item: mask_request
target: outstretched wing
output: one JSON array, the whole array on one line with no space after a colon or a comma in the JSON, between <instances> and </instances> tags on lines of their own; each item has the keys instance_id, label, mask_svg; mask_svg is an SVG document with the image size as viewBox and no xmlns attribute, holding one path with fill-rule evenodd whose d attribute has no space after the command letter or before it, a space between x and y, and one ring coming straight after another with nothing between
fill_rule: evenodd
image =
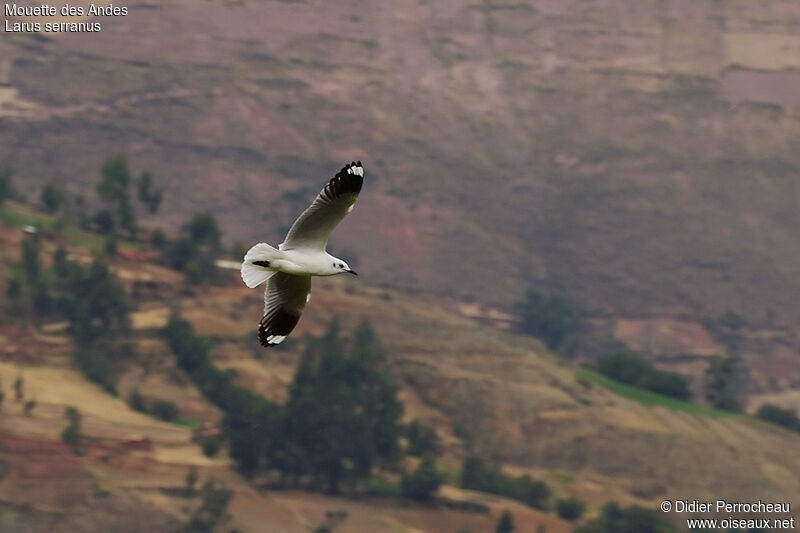
<instances>
[{"instance_id":1,"label":"outstretched wing","mask_svg":"<svg viewBox=\"0 0 800 533\"><path fill-rule=\"evenodd\" d=\"M293 224L280 248L281 250L300 249L324 250L332 231L352 208L362 187L364 172L360 160L344 166L329 182L317 196L314 201L300 216Z\"/></svg>"},{"instance_id":2,"label":"outstretched wing","mask_svg":"<svg viewBox=\"0 0 800 533\"><path fill-rule=\"evenodd\" d=\"M269 279L265 294L265 306L264 315L260 322L258 331L260 343L266 347L281 343L295 327L310 296L311 276L300 276L277 272Z\"/></svg>"}]
</instances>

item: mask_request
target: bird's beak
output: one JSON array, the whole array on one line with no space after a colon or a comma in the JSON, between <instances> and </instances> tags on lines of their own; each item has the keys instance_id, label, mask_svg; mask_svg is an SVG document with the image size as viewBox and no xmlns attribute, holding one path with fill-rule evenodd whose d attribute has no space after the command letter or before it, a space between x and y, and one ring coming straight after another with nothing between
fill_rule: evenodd
<instances>
[{"instance_id":1,"label":"bird's beak","mask_svg":"<svg viewBox=\"0 0 800 533\"><path fill-rule=\"evenodd\" d=\"M357 272L353 270L347 270L346 272L356 276L358 276Z\"/></svg>"}]
</instances>

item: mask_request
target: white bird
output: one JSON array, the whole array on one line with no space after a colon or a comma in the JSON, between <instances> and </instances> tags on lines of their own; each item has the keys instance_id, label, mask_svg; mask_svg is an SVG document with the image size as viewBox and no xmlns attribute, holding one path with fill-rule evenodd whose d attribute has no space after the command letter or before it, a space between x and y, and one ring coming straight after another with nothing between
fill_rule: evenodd
<instances>
[{"instance_id":1,"label":"white bird","mask_svg":"<svg viewBox=\"0 0 800 533\"><path fill-rule=\"evenodd\" d=\"M326 253L326 245L331 233L345 215L351 211L362 187L364 172L361 161L346 164L329 182L317 196L311 205L299 216L290 229L284 241L277 249L265 243L256 244L246 253L241 268L241 276L247 287L254 288L266 281L264 317L260 321L258 330L260 343L266 347L280 344L295 327L310 297L311 276L330 276L343 273L357 274L343 260Z\"/></svg>"}]
</instances>

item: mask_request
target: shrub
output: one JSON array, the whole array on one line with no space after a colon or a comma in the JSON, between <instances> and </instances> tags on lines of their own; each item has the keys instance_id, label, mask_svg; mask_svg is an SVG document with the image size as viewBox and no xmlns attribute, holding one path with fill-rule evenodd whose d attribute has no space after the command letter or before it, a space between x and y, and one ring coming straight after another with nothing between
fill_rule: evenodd
<instances>
[{"instance_id":1,"label":"shrub","mask_svg":"<svg viewBox=\"0 0 800 533\"><path fill-rule=\"evenodd\" d=\"M160 399L154 401L151 409L151 413L158 418L162 420L171 422L177 419L179 415L179 411L178 407L174 402L167 400Z\"/></svg>"},{"instance_id":2,"label":"shrub","mask_svg":"<svg viewBox=\"0 0 800 533\"><path fill-rule=\"evenodd\" d=\"M0 207L7 198L12 197L12 174L10 170L2 168L0 168Z\"/></svg>"},{"instance_id":3,"label":"shrub","mask_svg":"<svg viewBox=\"0 0 800 533\"><path fill-rule=\"evenodd\" d=\"M438 489L442 482L442 477L436 469L434 458L428 454L421 462L417 469L412 473L403 475L401 483L401 491L404 496L420 501L425 501L430 500L433 495Z\"/></svg>"},{"instance_id":4,"label":"shrub","mask_svg":"<svg viewBox=\"0 0 800 533\"><path fill-rule=\"evenodd\" d=\"M103 235L107 235L112 233L115 227L115 222L113 214L110 210L105 209L100 211L99 211L93 216L92 221L95 225L97 232Z\"/></svg>"},{"instance_id":5,"label":"shrub","mask_svg":"<svg viewBox=\"0 0 800 533\"><path fill-rule=\"evenodd\" d=\"M421 457L429 453L435 455L438 451L438 440L434 429L421 423L417 419L410 423L406 429L406 436L408 440L408 445L407 454L414 456Z\"/></svg>"},{"instance_id":6,"label":"shrub","mask_svg":"<svg viewBox=\"0 0 800 533\"><path fill-rule=\"evenodd\" d=\"M139 202L146 206L147 210L150 214L154 214L157 212L163 197L163 191L159 189L154 189L152 175L148 172L143 172L139 177L137 184L138 198Z\"/></svg>"},{"instance_id":7,"label":"shrub","mask_svg":"<svg viewBox=\"0 0 800 533\"><path fill-rule=\"evenodd\" d=\"M498 521L495 531L498 533L513 533L515 529L514 526L513 517L509 511L504 511Z\"/></svg>"},{"instance_id":8,"label":"shrub","mask_svg":"<svg viewBox=\"0 0 800 533\"><path fill-rule=\"evenodd\" d=\"M194 512L185 526L184 531L188 533L211 533L224 524L231 520L231 515L227 512L230 501L233 496L233 491L225 488L217 488L214 479L210 478L204 485L201 492L202 499L202 503Z\"/></svg>"},{"instance_id":9,"label":"shrub","mask_svg":"<svg viewBox=\"0 0 800 533\"><path fill-rule=\"evenodd\" d=\"M52 213L56 213L61 205L63 200L63 192L58 188L49 182L42 188L40 195L41 202L47 212Z\"/></svg>"},{"instance_id":10,"label":"shrub","mask_svg":"<svg viewBox=\"0 0 800 533\"><path fill-rule=\"evenodd\" d=\"M558 516L566 520L573 521L579 519L585 511L586 506L585 502L575 498L569 498L565 499L559 499L556 503L556 511Z\"/></svg>"},{"instance_id":11,"label":"shrub","mask_svg":"<svg viewBox=\"0 0 800 533\"><path fill-rule=\"evenodd\" d=\"M82 454L82 448L80 444L81 422L81 415L77 408L71 406L66 408L65 415L68 421L67 427L62 431L61 440L70 447L74 454L78 455Z\"/></svg>"},{"instance_id":12,"label":"shrub","mask_svg":"<svg viewBox=\"0 0 800 533\"><path fill-rule=\"evenodd\" d=\"M576 530L576 533L671 533L676 531L674 527L657 513L651 510L635 506L625 509L621 508L617 503L611 502L604 507L601 516L595 518Z\"/></svg>"},{"instance_id":13,"label":"shrub","mask_svg":"<svg viewBox=\"0 0 800 533\"><path fill-rule=\"evenodd\" d=\"M729 356L727 357L716 357L711 360L704 374L704 382L706 398L711 405L717 408L737 412L741 410L742 397L746 388L747 370L739 356Z\"/></svg>"},{"instance_id":14,"label":"shrub","mask_svg":"<svg viewBox=\"0 0 800 533\"><path fill-rule=\"evenodd\" d=\"M19 299L21 295L22 291L22 283L17 279L13 278L9 279L6 288L6 295L7 299L11 301L15 301Z\"/></svg>"},{"instance_id":15,"label":"shrub","mask_svg":"<svg viewBox=\"0 0 800 533\"><path fill-rule=\"evenodd\" d=\"M637 355L625 353L618 353L603 357L595 363L596 370L609 378L661 394L684 400L692 399L687 380L677 373L661 370L654 367L652 363Z\"/></svg>"},{"instance_id":16,"label":"shrub","mask_svg":"<svg viewBox=\"0 0 800 533\"><path fill-rule=\"evenodd\" d=\"M573 303L565 295L552 295L548 296L534 290L529 290L522 302L518 304L520 317L520 327L523 332L541 339L550 349L558 349L562 347L568 333L574 328L578 313Z\"/></svg>"},{"instance_id":17,"label":"shrub","mask_svg":"<svg viewBox=\"0 0 800 533\"><path fill-rule=\"evenodd\" d=\"M527 475L516 477L503 474L498 464L487 464L483 459L473 456L467 456L462 464L461 487L469 489L496 494L520 501L531 507L542 509L547 509L551 492L545 483L534 480Z\"/></svg>"},{"instance_id":18,"label":"shrub","mask_svg":"<svg viewBox=\"0 0 800 533\"><path fill-rule=\"evenodd\" d=\"M363 488L366 493L377 496L394 497L402 495L400 487L396 484L385 480L381 478L373 476L374 477L367 478L363 483Z\"/></svg>"},{"instance_id":19,"label":"shrub","mask_svg":"<svg viewBox=\"0 0 800 533\"><path fill-rule=\"evenodd\" d=\"M152 233L150 239L151 244L157 249L161 249L165 246L166 242L166 236L162 228L156 228Z\"/></svg>"},{"instance_id":20,"label":"shrub","mask_svg":"<svg viewBox=\"0 0 800 533\"><path fill-rule=\"evenodd\" d=\"M128 405L134 410L138 412L147 412L147 406L145 400L143 396L138 389L133 389L128 397Z\"/></svg>"},{"instance_id":21,"label":"shrub","mask_svg":"<svg viewBox=\"0 0 800 533\"><path fill-rule=\"evenodd\" d=\"M757 417L764 420L800 433L800 420L794 410L790 409L785 409L773 404L766 403L760 407L756 414Z\"/></svg>"},{"instance_id":22,"label":"shrub","mask_svg":"<svg viewBox=\"0 0 800 533\"><path fill-rule=\"evenodd\" d=\"M191 220L184 226L183 230L188 236L192 243L201 246L206 246L217 253L221 248L221 233L215 217L209 212L196 213Z\"/></svg>"},{"instance_id":23,"label":"shrub","mask_svg":"<svg viewBox=\"0 0 800 533\"><path fill-rule=\"evenodd\" d=\"M208 457L213 457L218 454L222 444L220 438L215 436L203 438L201 442L201 447L204 454Z\"/></svg>"}]
</instances>

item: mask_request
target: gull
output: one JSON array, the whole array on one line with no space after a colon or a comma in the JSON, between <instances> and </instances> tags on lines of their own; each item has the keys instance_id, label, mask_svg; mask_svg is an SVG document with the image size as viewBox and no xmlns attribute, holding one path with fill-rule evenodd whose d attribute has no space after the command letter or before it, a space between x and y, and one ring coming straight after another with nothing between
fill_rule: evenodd
<instances>
[{"instance_id":1,"label":"gull","mask_svg":"<svg viewBox=\"0 0 800 533\"><path fill-rule=\"evenodd\" d=\"M364 172L361 161L346 164L329 182L316 197L310 206L295 220L283 242L277 249L265 243L257 243L246 253L241 268L241 277L248 288L254 288L266 281L264 314L258 326L259 341L264 347L274 346L283 342L298 322L310 295L312 276L331 276L343 273L358 275L344 261L327 253L326 248L331 232L352 209L362 187Z\"/></svg>"}]
</instances>

